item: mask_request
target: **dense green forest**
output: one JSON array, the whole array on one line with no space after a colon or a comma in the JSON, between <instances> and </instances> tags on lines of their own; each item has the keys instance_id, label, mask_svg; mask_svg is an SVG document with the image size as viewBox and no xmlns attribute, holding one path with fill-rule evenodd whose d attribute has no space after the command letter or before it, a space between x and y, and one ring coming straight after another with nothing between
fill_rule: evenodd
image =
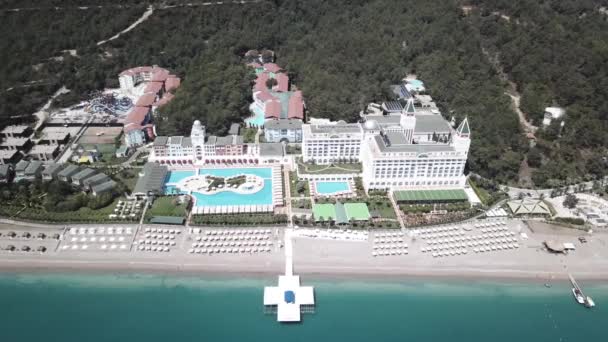
<instances>
[{"instance_id":1,"label":"dense green forest","mask_svg":"<svg viewBox=\"0 0 608 342\"><path fill-rule=\"evenodd\" d=\"M125 7L117 11L115 7L84 10L58 10L29 21L30 12L2 12L1 8L37 5L36 1L0 1L0 27L5 32L0 47L3 71L10 76L0 82L0 91L14 86L0 98L1 127L7 116L32 113L58 86L65 85L73 91L55 100L58 107L75 103L93 89L117 86L117 75L122 69L138 65L157 64L170 69L185 79L174 100L162 109L157 121L160 134L187 134L194 119L203 121L211 133L224 134L230 123L248 115L250 74L240 58L247 49L268 48L276 51L278 64L287 69L293 82L303 90L309 116L354 121L368 102L388 99L388 86L413 71L422 79L447 119L454 115L458 122L468 115L474 134L468 167L479 174L503 182L516 182L524 157L533 168L536 185L602 174L604 167L596 160L608 142L605 134L607 97L606 91L606 17L597 11L599 1L467 1L476 9L465 17L461 1L421 0L276 0L257 3L165 8L166 3L155 3L155 11L149 19L127 34L100 47L94 43L125 28L144 12L150 2L126 1L49 1L44 4L60 6L100 4ZM568 108L567 125L559 138L553 126L540 133L537 147L530 149L505 91L505 85L484 53L482 47L498 54L505 70L523 95L522 107L535 123L539 118L537 109L554 103ZM15 87L36 80L49 82L30 87ZM513 18L507 21L492 13L503 11ZM60 51L77 48L77 57ZM63 56L62 60L48 60L55 56Z\"/></svg>"},{"instance_id":2,"label":"dense green forest","mask_svg":"<svg viewBox=\"0 0 608 342\"><path fill-rule=\"evenodd\" d=\"M608 1L590 0L556 0L492 1L476 0L467 3L478 7L470 20L480 32L483 45L497 55L502 67L521 95L521 109L534 125L541 127L537 133L538 145L528 151L528 163L532 169L532 179L537 186L560 186L563 180L573 182L592 179L606 175L606 148L608 144L608 34L608 12L601 12L601 6L608 6ZM560 106L567 110L563 129L560 133L560 121L554 120L549 127L542 128L543 109L549 106Z\"/></svg>"},{"instance_id":3,"label":"dense green forest","mask_svg":"<svg viewBox=\"0 0 608 342\"><path fill-rule=\"evenodd\" d=\"M94 47L96 42L113 35L126 27L140 15L144 7L126 9L119 11L112 9L97 9L81 10L77 9L47 10L42 16L40 11L26 11L12 12L0 10L0 28L2 35L0 42L0 72L3 76L0 80L0 126L4 126L9 122L6 118L18 116L20 121L33 119L30 115L46 102L52 93L64 84L75 92L76 96L85 94L90 91L104 86L105 76L101 77L102 71L98 66L103 60L95 55L99 52ZM87 59L85 68L79 68L80 59ZM76 55L72 56L68 50L76 50ZM81 82L84 78L88 82Z\"/></svg>"}]
</instances>

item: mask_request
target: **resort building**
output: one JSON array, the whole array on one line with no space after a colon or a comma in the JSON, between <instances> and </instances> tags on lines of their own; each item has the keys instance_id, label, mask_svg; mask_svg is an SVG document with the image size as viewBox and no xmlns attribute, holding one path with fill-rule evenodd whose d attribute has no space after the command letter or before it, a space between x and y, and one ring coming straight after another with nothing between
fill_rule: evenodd
<instances>
[{"instance_id":1,"label":"resort building","mask_svg":"<svg viewBox=\"0 0 608 342\"><path fill-rule=\"evenodd\" d=\"M76 174L81 170L78 166L71 164L67 166L57 174L57 179L58 179L65 182L72 182L72 176Z\"/></svg>"},{"instance_id":2,"label":"resort building","mask_svg":"<svg viewBox=\"0 0 608 342\"><path fill-rule=\"evenodd\" d=\"M193 125L190 137L178 136L169 137L163 136L157 137L153 144L153 148L147 161L170 165L215 164L266 164L276 162L287 163L290 161L284 158L285 154L282 146L278 147L272 143L255 144L251 143L244 143L243 137L239 135L230 135L222 137L213 136L206 136L206 129L197 119Z\"/></svg>"},{"instance_id":3,"label":"resort building","mask_svg":"<svg viewBox=\"0 0 608 342\"><path fill-rule=\"evenodd\" d=\"M98 196L99 195L114 190L112 189L116 186L116 182L111 180L106 181L106 182L95 185L91 187L91 192L94 196Z\"/></svg>"},{"instance_id":4,"label":"resort building","mask_svg":"<svg viewBox=\"0 0 608 342\"><path fill-rule=\"evenodd\" d=\"M28 138L16 137L8 137L3 139L2 143L0 143L0 150L13 150L26 151L30 149L32 145L32 141Z\"/></svg>"},{"instance_id":5,"label":"resort building","mask_svg":"<svg viewBox=\"0 0 608 342\"><path fill-rule=\"evenodd\" d=\"M180 80L177 76L173 75L166 69L155 66L143 66L141 67L137 67L125 70L119 74L119 79L120 89L125 92L136 93L142 91L138 88L142 83L149 92L155 90L170 88L167 91L176 86L179 86Z\"/></svg>"},{"instance_id":6,"label":"resort building","mask_svg":"<svg viewBox=\"0 0 608 342\"><path fill-rule=\"evenodd\" d=\"M20 159L22 155L16 150L0 150L0 165L6 164L10 164L15 163Z\"/></svg>"},{"instance_id":7,"label":"resort building","mask_svg":"<svg viewBox=\"0 0 608 342\"><path fill-rule=\"evenodd\" d=\"M54 160L57 156L59 152L59 145L36 145L27 153L30 157L36 160L45 161L50 161Z\"/></svg>"},{"instance_id":8,"label":"resort building","mask_svg":"<svg viewBox=\"0 0 608 342\"><path fill-rule=\"evenodd\" d=\"M341 161L359 161L361 146L364 134L362 127L359 123L346 123L342 121L326 124L306 124L302 126L302 154L304 162L313 162L319 164L329 164Z\"/></svg>"},{"instance_id":9,"label":"resort building","mask_svg":"<svg viewBox=\"0 0 608 342\"><path fill-rule=\"evenodd\" d=\"M65 164L51 163L47 164L45 168L42 172L42 179L46 181L50 181L57 178L57 176L62 169L64 165Z\"/></svg>"},{"instance_id":10,"label":"resort building","mask_svg":"<svg viewBox=\"0 0 608 342\"><path fill-rule=\"evenodd\" d=\"M91 177L96 174L96 170L90 168L86 168L71 176L72 184L79 187L83 186L83 181L90 177Z\"/></svg>"},{"instance_id":11,"label":"resort building","mask_svg":"<svg viewBox=\"0 0 608 342\"><path fill-rule=\"evenodd\" d=\"M155 139L154 127L152 120L152 115L161 106L171 101L174 96L169 91L176 89L180 86L181 82L180 78L171 74L168 70L155 66L144 66L130 69L123 71L119 76L120 89L125 93L138 97L134 107L128 113L124 124L125 140L127 147L139 146Z\"/></svg>"},{"instance_id":12,"label":"resort building","mask_svg":"<svg viewBox=\"0 0 608 342\"><path fill-rule=\"evenodd\" d=\"M27 166L24 171L23 176L24 179L32 180L41 176L41 173L44 167L42 162L38 161L31 161Z\"/></svg>"},{"instance_id":13,"label":"resort building","mask_svg":"<svg viewBox=\"0 0 608 342\"><path fill-rule=\"evenodd\" d=\"M303 137L302 152L304 162L312 162L318 164L326 164L357 161L361 163L363 184L366 190L373 189L384 189L388 190L424 188L462 188L465 184L464 167L467 159L470 142L470 128L466 117L455 130L441 115L424 110L419 111L415 108L413 98L409 98L396 114L390 105L384 105L392 111L383 115L363 115L364 122L348 124L343 122L303 125Z\"/></svg>"},{"instance_id":14,"label":"resort building","mask_svg":"<svg viewBox=\"0 0 608 342\"><path fill-rule=\"evenodd\" d=\"M64 145L68 143L71 137L70 131L52 129L48 127L42 130L42 135L38 143L38 144L55 145Z\"/></svg>"},{"instance_id":15,"label":"resort building","mask_svg":"<svg viewBox=\"0 0 608 342\"><path fill-rule=\"evenodd\" d=\"M99 173L82 181L82 186L85 191L91 191L94 186L111 181L110 177L105 174L101 173Z\"/></svg>"},{"instance_id":16,"label":"resort building","mask_svg":"<svg viewBox=\"0 0 608 342\"><path fill-rule=\"evenodd\" d=\"M164 190L165 180L168 174L168 167L164 165L160 165L156 163L146 163L139 174L138 180L132 193L132 196L139 197L156 196L164 194Z\"/></svg>"},{"instance_id":17,"label":"resort building","mask_svg":"<svg viewBox=\"0 0 608 342\"><path fill-rule=\"evenodd\" d=\"M0 130L0 137L5 138L25 138L30 136L32 132L32 130L29 126L23 125L13 125L5 127L1 132Z\"/></svg>"},{"instance_id":18,"label":"resort building","mask_svg":"<svg viewBox=\"0 0 608 342\"><path fill-rule=\"evenodd\" d=\"M152 113L150 107L140 106L135 106L128 114L124 126L125 145L129 147L133 147L143 145L146 141L154 139L154 131L152 123Z\"/></svg>"},{"instance_id":19,"label":"resort building","mask_svg":"<svg viewBox=\"0 0 608 342\"><path fill-rule=\"evenodd\" d=\"M283 119L277 120L270 120L265 123L264 128L264 136L267 142L283 142L298 143L302 141L302 121L298 119L289 120Z\"/></svg>"},{"instance_id":20,"label":"resort building","mask_svg":"<svg viewBox=\"0 0 608 342\"><path fill-rule=\"evenodd\" d=\"M30 162L25 160L21 160L16 164L14 169L15 173L15 177L18 179L25 177L25 171L27 167L28 167Z\"/></svg>"},{"instance_id":21,"label":"resort building","mask_svg":"<svg viewBox=\"0 0 608 342\"><path fill-rule=\"evenodd\" d=\"M247 65L255 69L256 77L255 83L252 90L252 94L254 101L250 106L252 117L247 119L246 122L251 125L260 127L270 120L304 120L304 104L302 92L298 90L290 91L290 83L288 75L283 71L281 67L274 63L259 63L255 60Z\"/></svg>"}]
</instances>

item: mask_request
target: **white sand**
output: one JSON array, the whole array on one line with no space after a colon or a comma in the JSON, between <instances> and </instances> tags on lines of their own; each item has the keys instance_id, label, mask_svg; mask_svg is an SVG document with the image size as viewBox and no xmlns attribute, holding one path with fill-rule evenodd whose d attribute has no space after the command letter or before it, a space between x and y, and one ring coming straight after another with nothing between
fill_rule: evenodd
<instances>
[{"instance_id":1,"label":"white sand","mask_svg":"<svg viewBox=\"0 0 608 342\"><path fill-rule=\"evenodd\" d=\"M380 257L372 257L372 241L359 242L298 238L294 239L294 272L303 275L313 274L344 277L413 276L427 277L440 276L459 278L519 278L545 280L566 278L569 272L581 279L608 279L608 251L605 247L608 240L608 232L597 232L592 235L570 229L551 226L540 223L531 223L532 231L519 221L510 221L511 230L515 230L518 225L525 227L523 231L529 236L529 240L520 240L520 249L475 254L470 249L468 254L434 259L430 254L421 252L419 247L426 246L420 238L412 242L408 237L405 242L409 245L409 255ZM0 269L12 271L61 270L100 271L136 271L206 273L225 273L279 275L284 271L284 257L282 249L274 248L272 253L195 255L186 253L192 242L188 234L182 234L178 246L169 253L147 252L56 251L52 250L44 254L0 251ZM577 250L567 255L554 255L542 250L542 241L549 239L575 243ZM16 226L0 225L0 232L5 233L8 229L17 230ZM585 235L589 243L581 244L576 237ZM7 244L4 235L0 240L0 247ZM40 230L32 227L18 227L22 229Z\"/></svg>"}]
</instances>

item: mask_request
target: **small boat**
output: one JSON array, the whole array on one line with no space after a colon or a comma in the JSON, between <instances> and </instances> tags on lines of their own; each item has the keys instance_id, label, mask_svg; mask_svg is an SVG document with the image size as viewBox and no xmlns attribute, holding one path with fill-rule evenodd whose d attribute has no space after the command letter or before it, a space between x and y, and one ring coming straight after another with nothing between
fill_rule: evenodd
<instances>
[{"instance_id":1,"label":"small boat","mask_svg":"<svg viewBox=\"0 0 608 342\"><path fill-rule=\"evenodd\" d=\"M582 292L578 289L573 287L572 290L571 288L574 297L579 304L584 305L586 300L585 297Z\"/></svg>"},{"instance_id":2,"label":"small boat","mask_svg":"<svg viewBox=\"0 0 608 342\"><path fill-rule=\"evenodd\" d=\"M579 304L583 305L587 308L591 308L595 306L595 304L591 297L587 296L585 296L581 288L577 283L571 274L569 274L569 276L572 286L573 286L571 290L575 299Z\"/></svg>"}]
</instances>

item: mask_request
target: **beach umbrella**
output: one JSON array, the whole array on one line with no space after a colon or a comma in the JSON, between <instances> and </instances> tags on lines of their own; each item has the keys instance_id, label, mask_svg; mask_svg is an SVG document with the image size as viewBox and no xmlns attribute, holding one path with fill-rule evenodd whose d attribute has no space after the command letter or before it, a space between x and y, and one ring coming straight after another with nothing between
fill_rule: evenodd
<instances>
[{"instance_id":1,"label":"beach umbrella","mask_svg":"<svg viewBox=\"0 0 608 342\"><path fill-rule=\"evenodd\" d=\"M43 233L38 233L37 236L38 239L42 239L46 238L46 235Z\"/></svg>"},{"instance_id":2,"label":"beach umbrella","mask_svg":"<svg viewBox=\"0 0 608 342\"><path fill-rule=\"evenodd\" d=\"M12 245L8 245L6 248L6 250L10 251L14 251L15 250L15 246Z\"/></svg>"},{"instance_id":3,"label":"beach umbrella","mask_svg":"<svg viewBox=\"0 0 608 342\"><path fill-rule=\"evenodd\" d=\"M13 231L9 231L7 235L11 238L12 238L16 237L16 233Z\"/></svg>"},{"instance_id":4,"label":"beach umbrella","mask_svg":"<svg viewBox=\"0 0 608 342\"><path fill-rule=\"evenodd\" d=\"M39 246L37 249L38 252L44 253L46 251L46 247L44 246Z\"/></svg>"},{"instance_id":5,"label":"beach umbrella","mask_svg":"<svg viewBox=\"0 0 608 342\"><path fill-rule=\"evenodd\" d=\"M29 246L25 245L26 246L22 246L21 249L22 251L26 251L26 252L31 250L31 248Z\"/></svg>"},{"instance_id":6,"label":"beach umbrella","mask_svg":"<svg viewBox=\"0 0 608 342\"><path fill-rule=\"evenodd\" d=\"M56 234L53 234L52 238L58 240L60 239L60 234L58 233L54 233Z\"/></svg>"}]
</instances>

